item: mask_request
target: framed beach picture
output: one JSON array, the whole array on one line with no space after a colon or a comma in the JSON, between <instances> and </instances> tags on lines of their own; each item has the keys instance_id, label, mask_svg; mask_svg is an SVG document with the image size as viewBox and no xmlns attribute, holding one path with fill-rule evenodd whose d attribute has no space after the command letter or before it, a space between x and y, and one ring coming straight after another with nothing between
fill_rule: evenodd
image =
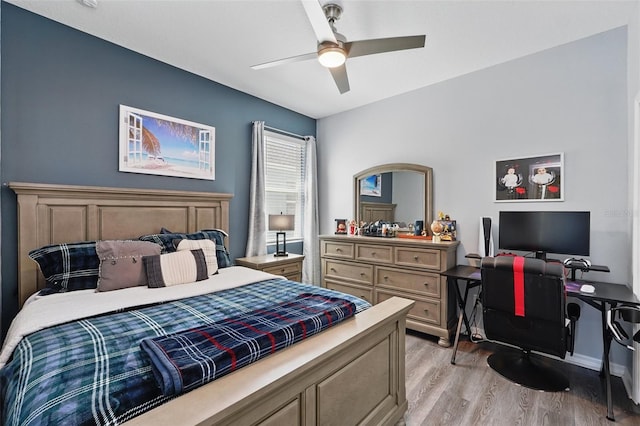
<instances>
[{"instance_id":1,"label":"framed beach picture","mask_svg":"<svg viewBox=\"0 0 640 426\"><path fill-rule=\"evenodd\" d=\"M495 202L523 201L564 201L563 175L564 167L564 157L562 152L554 154L499 160L495 162Z\"/></svg>"},{"instance_id":2,"label":"framed beach picture","mask_svg":"<svg viewBox=\"0 0 640 426\"><path fill-rule=\"evenodd\" d=\"M120 104L119 125L119 171L167 176L213 180L215 179L215 128L210 126L126 106Z\"/></svg>"},{"instance_id":3,"label":"framed beach picture","mask_svg":"<svg viewBox=\"0 0 640 426\"><path fill-rule=\"evenodd\" d=\"M365 177L359 181L361 186L360 191L360 195L381 197L381 174L376 174Z\"/></svg>"}]
</instances>

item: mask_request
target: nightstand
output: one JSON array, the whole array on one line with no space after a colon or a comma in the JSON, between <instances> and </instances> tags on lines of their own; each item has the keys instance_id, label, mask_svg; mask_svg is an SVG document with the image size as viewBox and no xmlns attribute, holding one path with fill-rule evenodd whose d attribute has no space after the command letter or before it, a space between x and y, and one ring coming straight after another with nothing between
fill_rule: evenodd
<instances>
[{"instance_id":1,"label":"nightstand","mask_svg":"<svg viewBox=\"0 0 640 426\"><path fill-rule=\"evenodd\" d=\"M290 254L286 256L277 257L271 254L260 256L237 258L235 260L235 264L239 266L243 266L277 275L283 275L289 280L301 282L302 278L302 263L304 259L304 255L294 254Z\"/></svg>"}]
</instances>

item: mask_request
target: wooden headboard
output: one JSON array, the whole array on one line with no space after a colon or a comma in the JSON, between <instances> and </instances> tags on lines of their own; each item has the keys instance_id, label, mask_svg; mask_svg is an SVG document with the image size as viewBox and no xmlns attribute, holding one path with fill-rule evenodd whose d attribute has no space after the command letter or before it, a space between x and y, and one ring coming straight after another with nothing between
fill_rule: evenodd
<instances>
[{"instance_id":1,"label":"wooden headboard","mask_svg":"<svg viewBox=\"0 0 640 426\"><path fill-rule=\"evenodd\" d=\"M44 287L44 281L35 262L28 257L29 251L46 245L67 242L90 241L113 239L135 239L142 235L159 233L162 226L174 232L193 232L203 229L221 229L229 232L229 203L233 194L198 192L62 185L10 182L9 186L17 195L18 221L18 292L20 308L29 296Z\"/></svg>"}]
</instances>

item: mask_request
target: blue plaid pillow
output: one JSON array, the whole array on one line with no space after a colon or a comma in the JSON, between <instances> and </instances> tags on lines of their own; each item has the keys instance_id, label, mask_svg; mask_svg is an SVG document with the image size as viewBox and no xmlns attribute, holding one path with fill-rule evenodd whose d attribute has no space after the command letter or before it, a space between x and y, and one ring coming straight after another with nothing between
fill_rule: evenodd
<instances>
[{"instance_id":1,"label":"blue plaid pillow","mask_svg":"<svg viewBox=\"0 0 640 426\"><path fill-rule=\"evenodd\" d=\"M70 291L97 288L100 261L96 251L96 242L92 241L49 245L31 251L28 255L38 264L47 284L47 288L41 291L41 294L49 294Z\"/></svg>"},{"instance_id":2,"label":"blue plaid pillow","mask_svg":"<svg viewBox=\"0 0 640 426\"><path fill-rule=\"evenodd\" d=\"M232 265L229 253L224 244L224 240L228 235L225 231L214 229L210 230L203 230L193 233L188 234L182 233L163 233L146 235L139 237L140 240L154 242L162 246L162 253L176 252L176 248L174 244L174 240L188 239L189 240L196 240L209 239L214 241L216 246L216 255L218 264L218 268L224 268Z\"/></svg>"}]
</instances>

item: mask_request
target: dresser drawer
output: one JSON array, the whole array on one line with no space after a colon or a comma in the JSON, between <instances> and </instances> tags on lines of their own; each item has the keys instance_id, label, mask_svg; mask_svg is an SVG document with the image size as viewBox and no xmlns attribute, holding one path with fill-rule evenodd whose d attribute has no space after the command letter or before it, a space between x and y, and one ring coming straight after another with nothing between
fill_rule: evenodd
<instances>
[{"instance_id":1,"label":"dresser drawer","mask_svg":"<svg viewBox=\"0 0 640 426\"><path fill-rule=\"evenodd\" d=\"M321 255L331 257L337 258L354 259L354 249L355 245L352 243L346 242L326 241L322 241L321 246Z\"/></svg>"},{"instance_id":2,"label":"dresser drawer","mask_svg":"<svg viewBox=\"0 0 640 426\"><path fill-rule=\"evenodd\" d=\"M396 265L401 266L409 266L427 269L440 270L441 264L441 253L439 250L404 247L397 247L395 252L396 256Z\"/></svg>"},{"instance_id":3,"label":"dresser drawer","mask_svg":"<svg viewBox=\"0 0 640 426\"><path fill-rule=\"evenodd\" d=\"M431 297L440 298L440 275L436 273L408 271L382 267L377 267L375 271L375 285L382 287L410 292Z\"/></svg>"},{"instance_id":4,"label":"dresser drawer","mask_svg":"<svg viewBox=\"0 0 640 426\"><path fill-rule=\"evenodd\" d=\"M373 266L371 265L343 262L325 259L323 261L323 276L327 278L333 278L341 280L350 280L361 284L372 285L373 283Z\"/></svg>"},{"instance_id":5,"label":"dresser drawer","mask_svg":"<svg viewBox=\"0 0 640 426\"><path fill-rule=\"evenodd\" d=\"M370 261L382 263L393 263L393 250L391 246L365 245L361 244L357 244L356 249L355 256L356 260Z\"/></svg>"},{"instance_id":6,"label":"dresser drawer","mask_svg":"<svg viewBox=\"0 0 640 426\"><path fill-rule=\"evenodd\" d=\"M277 275L285 275L283 276L292 275L297 275L301 270L300 263L291 263L287 264L269 267L264 268L263 271L269 273Z\"/></svg>"},{"instance_id":7,"label":"dresser drawer","mask_svg":"<svg viewBox=\"0 0 640 426\"><path fill-rule=\"evenodd\" d=\"M324 287L329 289L345 293L358 297L365 300L373 305L373 291L371 287L362 286L356 285L351 285L337 282L330 280L325 279L323 283Z\"/></svg>"},{"instance_id":8,"label":"dresser drawer","mask_svg":"<svg viewBox=\"0 0 640 426\"><path fill-rule=\"evenodd\" d=\"M441 323L440 302L436 300L432 300L417 298L408 294L384 291L386 290L376 290L376 303L380 303L394 296L404 297L415 301L415 304L408 313L407 318L419 321L425 323L439 326Z\"/></svg>"}]
</instances>

